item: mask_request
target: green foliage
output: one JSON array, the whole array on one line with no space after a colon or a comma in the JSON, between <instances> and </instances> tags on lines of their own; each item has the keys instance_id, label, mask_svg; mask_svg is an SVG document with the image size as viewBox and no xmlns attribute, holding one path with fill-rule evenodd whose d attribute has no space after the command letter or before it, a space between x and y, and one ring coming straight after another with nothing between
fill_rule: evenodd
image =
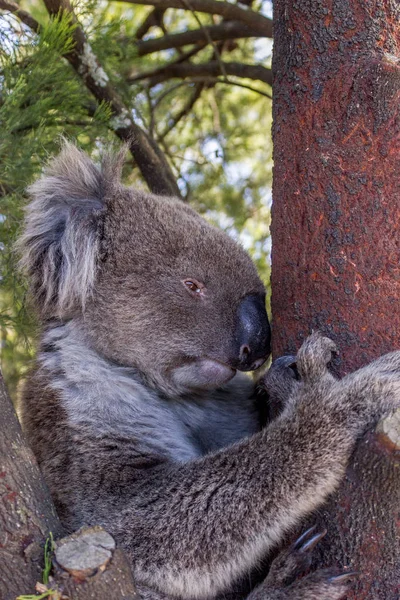
<instances>
[{"instance_id":1,"label":"green foliage","mask_svg":"<svg viewBox=\"0 0 400 600\"><path fill-rule=\"evenodd\" d=\"M17 384L32 358L32 339L35 327L32 314L25 300L25 285L16 268L16 257L13 251L13 244L22 221L26 187L38 173L48 155L58 151L60 134L79 139L79 143L90 151L99 137L104 140L111 137L105 125L109 116L108 107L99 107L92 117L88 117L87 105L94 102L67 63L59 56L72 48L71 35L74 27L68 18L58 19L44 25L40 36L32 35L29 31L22 29L14 18L4 18L6 41L0 54L0 127L3 134L0 138L0 265L1 280L0 305L1 366L11 394L15 398Z\"/></svg>"},{"instance_id":2,"label":"green foliage","mask_svg":"<svg viewBox=\"0 0 400 600\"><path fill-rule=\"evenodd\" d=\"M167 50L139 57L135 43L135 31L152 9L127 3L81 0L74 4L76 13L95 53L121 98L131 110L136 121L157 140L170 162L186 199L208 218L225 229L245 246L256 261L262 277L269 282L269 216L271 161L270 125L271 115L269 99L250 90L224 83L204 82L201 96L183 118L168 132L176 117L185 106L198 85L197 81L172 79L150 87L144 79L128 85L126 75L157 68L181 56L177 50ZM33 357L32 340L35 334L35 324L26 299L26 285L16 269L16 258L12 249L22 220L27 186L38 174L47 157L57 152L61 135L74 140L96 158L103 147L120 144L108 124L111 116L110 108L104 104L99 106L63 55L74 49L73 34L76 25L66 16L50 22L42 0L26 0L20 4L41 24L39 34L33 33L15 17L0 12L0 217L0 317L1 367L14 398L19 380ZM164 15L164 24L170 34L203 25L217 24L219 17L169 9ZM269 49L260 45L261 40L245 39L225 50L224 60L256 63ZM128 159L124 173L127 183L144 185L133 161ZM208 45L194 54L193 62L203 62L219 56L216 47ZM150 30L146 38L161 36L162 32L158 27ZM261 88L254 81L239 80L255 88Z\"/></svg>"},{"instance_id":3,"label":"green foliage","mask_svg":"<svg viewBox=\"0 0 400 600\"><path fill-rule=\"evenodd\" d=\"M43 583L47 585L49 581L49 576L51 571L52 565L52 558L55 548L55 546L52 532L49 532L49 536L46 540L44 550L44 564L43 575L42 580L43 578Z\"/></svg>"},{"instance_id":4,"label":"green foliage","mask_svg":"<svg viewBox=\"0 0 400 600\"><path fill-rule=\"evenodd\" d=\"M49 589L44 592L38 595L30 595L32 594L26 595L21 595L16 598L16 600L40 600L49 599L53 597L59 597L59 595L55 590Z\"/></svg>"},{"instance_id":5,"label":"green foliage","mask_svg":"<svg viewBox=\"0 0 400 600\"><path fill-rule=\"evenodd\" d=\"M43 571L42 580L44 585L39 587L46 588L49 582L49 578L52 567L52 559L55 548L55 545L52 532L49 532L49 535L46 540L44 548L44 567ZM39 594L35 594L21 595L16 598L16 600L43 600L47 598L55 600L60 600L61 594L55 590L49 588Z\"/></svg>"}]
</instances>

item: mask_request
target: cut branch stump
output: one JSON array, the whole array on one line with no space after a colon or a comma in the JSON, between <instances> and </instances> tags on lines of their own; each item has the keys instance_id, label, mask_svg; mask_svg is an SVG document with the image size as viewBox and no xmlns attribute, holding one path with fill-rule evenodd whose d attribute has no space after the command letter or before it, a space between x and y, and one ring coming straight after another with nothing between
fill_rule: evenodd
<instances>
[{"instance_id":1,"label":"cut branch stump","mask_svg":"<svg viewBox=\"0 0 400 600\"><path fill-rule=\"evenodd\" d=\"M56 542L53 562L54 574L49 583L49 587L58 591L62 596L72 600L138 600L130 566L123 552L116 547L115 542L111 535L99 526L83 528L68 537Z\"/></svg>"}]
</instances>

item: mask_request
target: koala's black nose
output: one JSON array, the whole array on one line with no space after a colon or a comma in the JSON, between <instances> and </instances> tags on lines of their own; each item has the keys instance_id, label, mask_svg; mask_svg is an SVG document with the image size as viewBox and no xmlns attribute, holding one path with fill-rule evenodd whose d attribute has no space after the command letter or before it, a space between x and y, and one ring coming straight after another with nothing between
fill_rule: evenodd
<instances>
[{"instance_id":1,"label":"koala's black nose","mask_svg":"<svg viewBox=\"0 0 400 600\"><path fill-rule=\"evenodd\" d=\"M238 309L238 322L236 336L237 353L234 367L243 371L253 370L261 365L266 359L270 352L270 344L271 336L270 327L265 307L265 298L262 294L246 296L241 302Z\"/></svg>"}]
</instances>

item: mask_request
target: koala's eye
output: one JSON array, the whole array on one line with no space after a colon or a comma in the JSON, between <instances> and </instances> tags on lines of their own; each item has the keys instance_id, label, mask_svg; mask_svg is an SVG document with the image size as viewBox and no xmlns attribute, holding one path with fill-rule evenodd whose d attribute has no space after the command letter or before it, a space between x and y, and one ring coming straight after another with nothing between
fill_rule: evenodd
<instances>
[{"instance_id":1,"label":"koala's eye","mask_svg":"<svg viewBox=\"0 0 400 600\"><path fill-rule=\"evenodd\" d=\"M187 279L182 282L186 288L191 294L192 295L198 296L202 296L204 292L205 288L204 284L201 283L194 279Z\"/></svg>"}]
</instances>

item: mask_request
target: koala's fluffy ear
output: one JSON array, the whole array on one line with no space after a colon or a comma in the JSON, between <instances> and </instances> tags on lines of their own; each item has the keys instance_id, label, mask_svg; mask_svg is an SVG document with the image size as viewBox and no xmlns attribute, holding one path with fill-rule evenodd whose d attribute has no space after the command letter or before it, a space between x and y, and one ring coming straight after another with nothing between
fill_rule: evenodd
<instances>
[{"instance_id":1,"label":"koala's fluffy ear","mask_svg":"<svg viewBox=\"0 0 400 600\"><path fill-rule=\"evenodd\" d=\"M31 288L36 305L43 318L66 317L74 311L84 309L85 302L92 290L95 280L100 246L103 218L105 210L105 195L119 178L123 159L122 152L114 161L107 156L101 167L94 165L87 155L69 143L64 143L61 153L49 163L42 177L29 188L32 199L26 210L25 230L17 245L22 256L20 265L29 276Z\"/></svg>"}]
</instances>

